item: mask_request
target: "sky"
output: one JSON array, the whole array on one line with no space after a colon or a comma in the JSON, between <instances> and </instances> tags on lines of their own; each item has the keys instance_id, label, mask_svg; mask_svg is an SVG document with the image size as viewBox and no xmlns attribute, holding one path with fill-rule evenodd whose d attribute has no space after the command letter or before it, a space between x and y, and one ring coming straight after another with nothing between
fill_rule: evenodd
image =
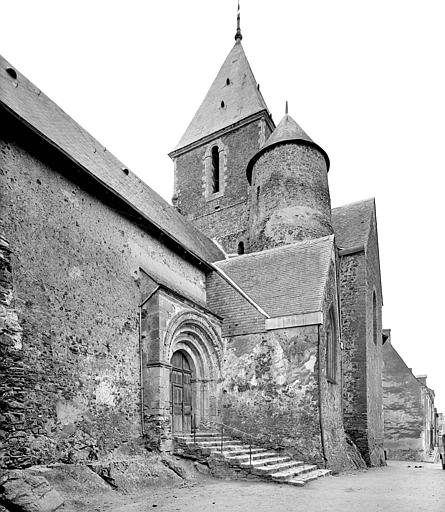
<instances>
[{"instance_id":1,"label":"sky","mask_svg":"<svg viewBox=\"0 0 445 512\"><path fill-rule=\"evenodd\" d=\"M241 0L241 23L244 48L263 95L277 125L284 113L285 100L289 101L289 113L313 139L327 151L331 161L329 180L333 207L371 197L376 199L383 292L383 327L392 329L392 344L415 374L428 374L428 385L435 390L437 410L445 412L445 339L438 320L444 313L443 203L445 182L442 149L444 144L445 94L444 38L445 1L441 0L336 0ZM170 202L173 188L173 164L167 155L180 139L234 43L236 24L236 0L119 0L0 0L2 23L0 34L0 53L143 180Z\"/></svg>"}]
</instances>

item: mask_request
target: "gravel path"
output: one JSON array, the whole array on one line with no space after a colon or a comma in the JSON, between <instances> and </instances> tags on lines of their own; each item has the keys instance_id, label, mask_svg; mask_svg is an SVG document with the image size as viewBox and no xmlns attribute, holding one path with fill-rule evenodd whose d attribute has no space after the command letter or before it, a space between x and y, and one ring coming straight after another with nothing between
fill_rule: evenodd
<instances>
[{"instance_id":1,"label":"gravel path","mask_svg":"<svg viewBox=\"0 0 445 512\"><path fill-rule=\"evenodd\" d=\"M227 511L260 512L271 511L276 512L293 511L328 512L334 511L349 512L375 512L379 511L392 512L445 512L445 473L440 464L427 464L390 461L387 468L376 468L363 472L324 478L310 483L301 488L269 483L224 481L212 479L190 486L179 488L153 490L149 495L136 497L122 496L118 499L102 502L100 506L92 506L89 510L104 512L145 512L152 510L167 512L218 512Z\"/></svg>"}]
</instances>

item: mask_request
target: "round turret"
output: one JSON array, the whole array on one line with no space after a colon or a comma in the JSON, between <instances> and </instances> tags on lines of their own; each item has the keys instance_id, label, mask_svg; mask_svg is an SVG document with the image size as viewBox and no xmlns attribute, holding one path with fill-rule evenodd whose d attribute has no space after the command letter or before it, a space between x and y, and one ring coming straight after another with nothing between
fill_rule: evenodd
<instances>
[{"instance_id":1,"label":"round turret","mask_svg":"<svg viewBox=\"0 0 445 512\"><path fill-rule=\"evenodd\" d=\"M329 159L325 151L315 143L308 136L287 113L265 144L250 161L247 167L247 177L251 186L251 195L249 223L249 251L254 252L295 242L301 240L319 238L333 233L331 221L331 206L327 174L329 167Z\"/></svg>"}]
</instances>

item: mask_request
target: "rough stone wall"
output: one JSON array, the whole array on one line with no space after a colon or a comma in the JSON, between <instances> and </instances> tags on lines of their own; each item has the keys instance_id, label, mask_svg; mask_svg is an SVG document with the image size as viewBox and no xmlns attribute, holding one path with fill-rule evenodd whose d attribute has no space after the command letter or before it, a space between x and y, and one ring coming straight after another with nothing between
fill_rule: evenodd
<instances>
[{"instance_id":1,"label":"rough stone wall","mask_svg":"<svg viewBox=\"0 0 445 512\"><path fill-rule=\"evenodd\" d=\"M215 140L177 157L175 163L175 181L177 200L177 205L182 213L209 237L218 241L227 253L236 253L240 240L247 246L247 237L246 233L247 225L249 186L246 176L246 169L248 161L259 148L261 143L270 135L270 130L263 120L258 120L222 135L219 139L225 147L225 165L221 165L221 179L224 183L224 193L207 196L207 191L205 157L208 147L214 145Z\"/></svg>"},{"instance_id":2,"label":"rough stone wall","mask_svg":"<svg viewBox=\"0 0 445 512\"><path fill-rule=\"evenodd\" d=\"M319 359L320 363L320 402L321 416L320 420L327 466L334 471L339 471L353 467L357 464L353 452L354 448L347 441L344 428L343 417L341 363L340 336L336 279L334 263L330 268L328 281L326 286L323 313L324 320L329 318L329 309L333 307L337 324L335 330L336 370L335 383L327 379L327 356L326 351L327 347L326 324L320 325ZM364 464L359 460L359 465Z\"/></svg>"},{"instance_id":3,"label":"rough stone wall","mask_svg":"<svg viewBox=\"0 0 445 512\"><path fill-rule=\"evenodd\" d=\"M358 447L367 464L370 464L369 451L367 441L367 382L366 359L366 260L364 251L340 257L340 291L342 340L344 345L343 356L343 405L345 430L351 437Z\"/></svg>"},{"instance_id":4,"label":"rough stone wall","mask_svg":"<svg viewBox=\"0 0 445 512\"><path fill-rule=\"evenodd\" d=\"M374 220L372 221L367 247L367 274L366 316L367 322L366 333L367 351L366 358L367 380L367 432L370 462L372 466L379 466L385 464L383 448L383 400L382 377L382 293L380 281L380 268L376 226ZM377 326L376 333L374 333L373 308L373 292L376 296L376 314Z\"/></svg>"},{"instance_id":5,"label":"rough stone wall","mask_svg":"<svg viewBox=\"0 0 445 512\"><path fill-rule=\"evenodd\" d=\"M225 338L225 348L223 394L223 416L225 423L255 436L264 446L272 448L282 447L287 452L306 461L329 467L335 471L355 467L354 458L347 442L343 426L340 375L340 349L338 328L336 342L338 383L328 383L326 376L326 334L324 326L313 325L274 330L262 333L236 336ZM332 264L325 294L323 312L326 319L331 305L337 310L337 297L334 264Z\"/></svg>"},{"instance_id":6,"label":"rough stone wall","mask_svg":"<svg viewBox=\"0 0 445 512\"><path fill-rule=\"evenodd\" d=\"M423 428L425 422L422 395L422 386L412 373L389 340L383 346L383 394L384 416L384 446L389 459L421 461L424 457Z\"/></svg>"},{"instance_id":7,"label":"rough stone wall","mask_svg":"<svg viewBox=\"0 0 445 512\"><path fill-rule=\"evenodd\" d=\"M14 467L57 461L72 461L87 456L97 448L100 456L112 452L115 447L139 437L141 433L139 360L138 307L145 292L139 286L139 270L141 266L154 275L162 274L164 280L184 289L184 294L205 302L204 274L167 248L128 217L121 204L116 203L67 160L2 114L0 121L0 229L11 245L14 280L15 307L22 330L22 348L8 354L14 361L7 369L10 393L2 401L7 410L17 406L17 411L8 415L6 420L13 434L6 434L4 465Z\"/></svg>"},{"instance_id":8,"label":"rough stone wall","mask_svg":"<svg viewBox=\"0 0 445 512\"><path fill-rule=\"evenodd\" d=\"M376 227L373 221L366 250L346 255L340 257L340 279L342 322L342 334L344 346L343 359L343 368L344 384L343 388L345 428L359 448L368 466L384 465L383 440L383 428L381 371L382 361L381 342L382 338L381 319L382 296L381 289ZM377 343L374 342L373 301L374 291L376 295L377 331L375 336Z\"/></svg>"},{"instance_id":9,"label":"rough stone wall","mask_svg":"<svg viewBox=\"0 0 445 512\"><path fill-rule=\"evenodd\" d=\"M309 326L271 331L265 333L234 337L225 339L225 349L223 393L223 418L225 423L255 436L263 444L272 448L282 446L293 455L307 461L325 466L320 433L318 373L318 326Z\"/></svg>"},{"instance_id":10,"label":"rough stone wall","mask_svg":"<svg viewBox=\"0 0 445 512\"><path fill-rule=\"evenodd\" d=\"M251 204L249 223L249 251L253 252L310 238L317 238L332 234L331 209L326 163L324 157L314 148L293 143L287 143L275 147L265 152L254 165L250 192Z\"/></svg>"}]
</instances>

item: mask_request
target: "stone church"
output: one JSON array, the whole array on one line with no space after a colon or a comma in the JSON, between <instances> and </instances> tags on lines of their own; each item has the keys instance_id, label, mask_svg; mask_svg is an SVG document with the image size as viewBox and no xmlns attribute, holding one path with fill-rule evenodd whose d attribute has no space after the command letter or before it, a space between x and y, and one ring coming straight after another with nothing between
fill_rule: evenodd
<instances>
[{"instance_id":1,"label":"stone church","mask_svg":"<svg viewBox=\"0 0 445 512\"><path fill-rule=\"evenodd\" d=\"M174 163L174 204L170 206L5 59L0 57L0 409L1 466L9 469L60 461L85 460L93 448L100 459L122 446L139 442L153 450L172 451L176 434L220 428L220 424L255 436L257 444L274 443L306 461L336 470L352 467L350 452L357 448L368 465L383 465L381 286L375 202L371 199L332 209L328 181L329 157L320 145L311 139L287 112L276 127L246 57L239 23L235 42L202 103L170 157Z\"/></svg>"}]
</instances>

